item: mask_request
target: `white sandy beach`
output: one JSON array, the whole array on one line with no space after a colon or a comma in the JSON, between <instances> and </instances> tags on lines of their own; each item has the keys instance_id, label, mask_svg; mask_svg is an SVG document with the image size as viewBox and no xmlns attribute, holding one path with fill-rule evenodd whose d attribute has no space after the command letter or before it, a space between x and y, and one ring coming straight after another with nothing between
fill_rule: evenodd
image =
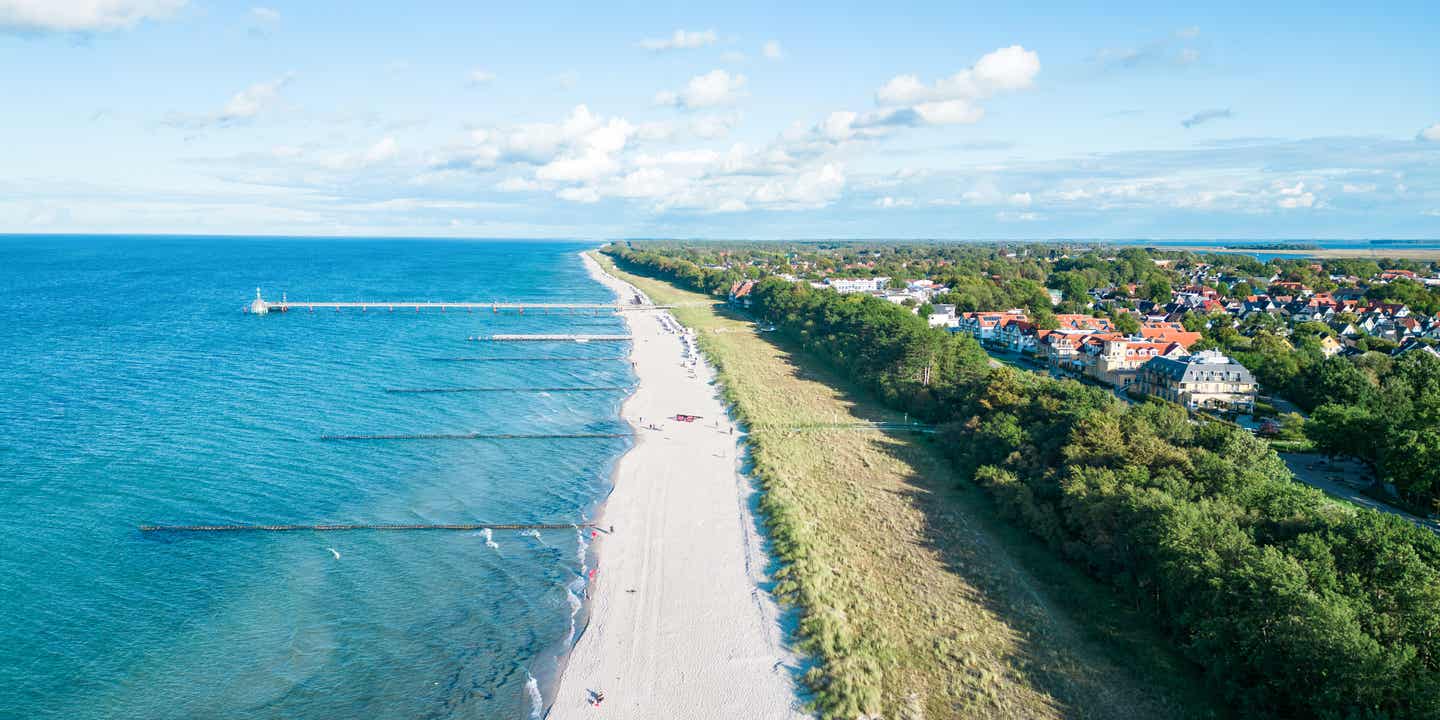
<instances>
[{"instance_id":1,"label":"white sandy beach","mask_svg":"<svg viewBox=\"0 0 1440 720\"><path fill-rule=\"evenodd\" d=\"M692 370L686 363L682 334L667 331L663 323L680 327L661 312L626 312L625 319L634 338L631 355L640 383L621 411L637 432L637 443L617 464L614 490L606 502L601 523L614 526L613 536L602 535L597 548L598 570L591 588L591 622L569 658L550 712L550 718L804 718L791 673L796 661L785 645L774 600L759 587L767 561L749 508L751 489L739 472L739 444L703 360ZM607 275L587 255L583 260L592 273L627 302L637 290ZM693 424L673 420L676 413L702 416ZM589 701L594 690L605 693L599 708Z\"/></svg>"}]
</instances>

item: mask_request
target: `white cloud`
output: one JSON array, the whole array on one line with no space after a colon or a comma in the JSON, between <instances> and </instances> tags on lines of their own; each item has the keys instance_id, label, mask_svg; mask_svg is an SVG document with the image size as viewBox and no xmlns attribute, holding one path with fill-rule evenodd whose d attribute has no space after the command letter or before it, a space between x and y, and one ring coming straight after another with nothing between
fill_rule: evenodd
<instances>
[{"instance_id":1,"label":"white cloud","mask_svg":"<svg viewBox=\"0 0 1440 720\"><path fill-rule=\"evenodd\" d=\"M878 199L874 202L875 206L884 209L892 209L913 207L914 203L913 199L903 198L895 198L890 196L886 196Z\"/></svg>"},{"instance_id":2,"label":"white cloud","mask_svg":"<svg viewBox=\"0 0 1440 720\"><path fill-rule=\"evenodd\" d=\"M695 31L686 31L678 28L671 36L663 38L651 38L642 40L638 44L641 48L658 51L680 49L693 49L713 45L718 39L717 33L713 30Z\"/></svg>"},{"instance_id":3,"label":"white cloud","mask_svg":"<svg viewBox=\"0 0 1440 720\"><path fill-rule=\"evenodd\" d=\"M495 167L501 162L536 165L535 179L543 183L573 183L593 180L615 172L619 167L618 156L638 129L623 118L600 118L583 105L579 105L562 123L524 125L505 131L476 130L470 134L469 142L433 163L443 169L462 169L483 170ZM512 185L503 189L533 189L529 186Z\"/></svg>"},{"instance_id":4,"label":"white cloud","mask_svg":"<svg viewBox=\"0 0 1440 720\"><path fill-rule=\"evenodd\" d=\"M368 149L364 155L364 160L367 165L387 162L397 157L399 153L399 145L393 136L386 136Z\"/></svg>"},{"instance_id":5,"label":"white cloud","mask_svg":"<svg viewBox=\"0 0 1440 720\"><path fill-rule=\"evenodd\" d=\"M291 81L293 74L286 74L280 78L267 82L256 83L235 94L214 119L222 125L253 118L278 101L281 89Z\"/></svg>"},{"instance_id":6,"label":"white cloud","mask_svg":"<svg viewBox=\"0 0 1440 720\"><path fill-rule=\"evenodd\" d=\"M717 69L708 73L691 78L684 89L677 91L662 91L655 96L655 103L661 105L671 105L684 109L696 109L730 104L743 95L747 79L743 74L731 75L727 70Z\"/></svg>"},{"instance_id":7,"label":"white cloud","mask_svg":"<svg viewBox=\"0 0 1440 720\"><path fill-rule=\"evenodd\" d=\"M279 22L281 18L281 13L274 9L266 7L251 7L250 14L258 22L265 24L274 24Z\"/></svg>"},{"instance_id":8,"label":"white cloud","mask_svg":"<svg viewBox=\"0 0 1440 720\"><path fill-rule=\"evenodd\" d=\"M974 66L928 85L913 74L897 75L879 88L875 95L876 104L892 109L875 115L868 125L967 124L978 122L985 112L977 103L1000 92L1020 90L1031 87L1040 69L1038 54L1017 45L996 50L981 57Z\"/></svg>"},{"instance_id":9,"label":"white cloud","mask_svg":"<svg viewBox=\"0 0 1440 720\"><path fill-rule=\"evenodd\" d=\"M0 0L0 28L10 28L33 31L72 32L105 31L132 28L141 21L167 18L186 5L187 0Z\"/></svg>"},{"instance_id":10,"label":"white cloud","mask_svg":"<svg viewBox=\"0 0 1440 720\"><path fill-rule=\"evenodd\" d=\"M837 111L831 113L819 126L820 131L826 138L837 141L849 139L855 134L854 124L858 117L857 113L848 111Z\"/></svg>"},{"instance_id":11,"label":"white cloud","mask_svg":"<svg viewBox=\"0 0 1440 720\"><path fill-rule=\"evenodd\" d=\"M964 100L948 100L950 101L922 103L913 107L916 114L927 123L932 125L971 124L979 121L983 116L984 112L982 108L975 107Z\"/></svg>"},{"instance_id":12,"label":"white cloud","mask_svg":"<svg viewBox=\"0 0 1440 720\"><path fill-rule=\"evenodd\" d=\"M1023 89L1031 86L1040 69L1038 54L1017 45L996 50L981 57L973 67L936 81L933 86L927 86L914 75L902 75L894 77L876 92L876 103L885 106L913 105L917 103L956 100L974 101L986 98L998 92Z\"/></svg>"},{"instance_id":13,"label":"white cloud","mask_svg":"<svg viewBox=\"0 0 1440 720\"><path fill-rule=\"evenodd\" d=\"M1366 193L1373 192L1377 189L1377 185L1373 183L1344 183L1341 188L1343 193L1350 194Z\"/></svg>"},{"instance_id":14,"label":"white cloud","mask_svg":"<svg viewBox=\"0 0 1440 720\"><path fill-rule=\"evenodd\" d=\"M761 204L773 206L777 209L804 209L822 207L839 197L845 187L846 179L842 166L833 163L828 163L820 167L791 177L780 178L764 182L750 193L750 199Z\"/></svg>"},{"instance_id":15,"label":"white cloud","mask_svg":"<svg viewBox=\"0 0 1440 720\"><path fill-rule=\"evenodd\" d=\"M994 182L988 179L983 179L975 184L973 188L963 193L959 200L951 199L939 199L930 201L931 205L946 206L956 206L964 204L987 206L999 206L1006 205L1022 208L1030 207L1034 202L1034 198L1030 192L1022 192L1008 193L1001 192Z\"/></svg>"},{"instance_id":16,"label":"white cloud","mask_svg":"<svg viewBox=\"0 0 1440 720\"><path fill-rule=\"evenodd\" d=\"M765 58L772 60L781 60L784 56L783 50L777 41L772 40L765 43L762 48L762 53Z\"/></svg>"},{"instance_id":17,"label":"white cloud","mask_svg":"<svg viewBox=\"0 0 1440 720\"><path fill-rule=\"evenodd\" d=\"M1015 45L991 52L982 57L973 68L974 81L982 91L991 92L1003 90L1016 90L1030 87L1041 68L1037 53L1025 50L1022 46Z\"/></svg>"},{"instance_id":18,"label":"white cloud","mask_svg":"<svg viewBox=\"0 0 1440 720\"><path fill-rule=\"evenodd\" d=\"M1440 142L1440 121L1418 132L1417 139L1422 140Z\"/></svg>"},{"instance_id":19,"label":"white cloud","mask_svg":"<svg viewBox=\"0 0 1440 720\"><path fill-rule=\"evenodd\" d=\"M557 192L557 196L565 200L585 204L591 204L599 201L600 197L598 190L592 187L573 187L561 189Z\"/></svg>"},{"instance_id":20,"label":"white cloud","mask_svg":"<svg viewBox=\"0 0 1440 720\"><path fill-rule=\"evenodd\" d=\"M1285 209L1310 208L1315 206L1316 199L1312 192L1306 191L1304 182L1298 182L1293 186L1289 187L1277 184L1276 188L1280 196L1277 202L1278 207Z\"/></svg>"},{"instance_id":21,"label":"white cloud","mask_svg":"<svg viewBox=\"0 0 1440 720\"><path fill-rule=\"evenodd\" d=\"M883 105L896 105L905 104L921 100L927 97L930 91L914 74L898 75L887 82L876 92L876 101Z\"/></svg>"},{"instance_id":22,"label":"white cloud","mask_svg":"<svg viewBox=\"0 0 1440 720\"><path fill-rule=\"evenodd\" d=\"M481 69L477 68L468 73L467 78L468 83L472 85L482 85L487 84L495 80L496 76L494 73Z\"/></svg>"}]
</instances>

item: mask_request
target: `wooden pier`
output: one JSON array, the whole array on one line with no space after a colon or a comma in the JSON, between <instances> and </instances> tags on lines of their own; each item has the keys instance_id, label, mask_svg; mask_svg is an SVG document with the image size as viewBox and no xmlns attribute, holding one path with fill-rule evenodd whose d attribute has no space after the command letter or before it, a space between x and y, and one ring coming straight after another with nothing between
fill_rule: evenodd
<instances>
[{"instance_id":1,"label":"wooden pier","mask_svg":"<svg viewBox=\"0 0 1440 720\"><path fill-rule=\"evenodd\" d=\"M544 357L537 356L533 357L436 357L427 359L433 362L476 362L480 363L499 362L531 363L540 362L546 363L559 362L592 362L628 360L627 356L562 357Z\"/></svg>"},{"instance_id":2,"label":"wooden pier","mask_svg":"<svg viewBox=\"0 0 1440 720\"><path fill-rule=\"evenodd\" d=\"M439 524L320 524L309 525L301 524L261 525L142 525L138 527L141 533L182 532L287 532L310 531L326 532L363 530L384 531L446 530L451 531L502 530L549 530L599 527L596 523L583 522L579 523L505 524L481 524L461 523Z\"/></svg>"},{"instance_id":3,"label":"wooden pier","mask_svg":"<svg viewBox=\"0 0 1440 720\"><path fill-rule=\"evenodd\" d=\"M506 310L515 310L522 314L527 310L545 313L556 312L610 312L664 310L673 306L642 303L572 303L538 302L401 301L347 302L323 301L290 301L282 296L282 300L277 302L264 300L257 287L255 299L243 308L245 313L260 315L301 311L332 310L338 312L344 309L357 309L364 313L372 310L388 312L405 311L438 310L443 313L449 310L471 312L478 310L490 310L493 314Z\"/></svg>"},{"instance_id":4,"label":"wooden pier","mask_svg":"<svg viewBox=\"0 0 1440 720\"><path fill-rule=\"evenodd\" d=\"M481 342L575 342L579 343L598 342L622 342L629 341L633 338L628 335L586 334L496 334L490 335L471 336L467 340Z\"/></svg>"}]
</instances>

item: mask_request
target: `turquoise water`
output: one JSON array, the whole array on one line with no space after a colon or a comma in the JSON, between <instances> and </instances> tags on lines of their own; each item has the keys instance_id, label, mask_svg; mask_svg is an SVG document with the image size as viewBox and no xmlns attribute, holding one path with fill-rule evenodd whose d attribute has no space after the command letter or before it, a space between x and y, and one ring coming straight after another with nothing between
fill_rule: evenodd
<instances>
[{"instance_id":1,"label":"turquoise water","mask_svg":"<svg viewBox=\"0 0 1440 720\"><path fill-rule=\"evenodd\" d=\"M573 243L205 238L0 237L0 530L0 718L517 718L536 713L535 689L548 687L582 617L573 617L586 573L585 541L578 532L388 532L141 535L139 524L273 523L570 522L586 518L608 491L611 466L627 446L624 439L323 442L324 433L620 432L618 412L626 391L534 394L393 394L391 387L629 386L634 382L620 344L472 344L467 336L492 333L625 332L615 316L355 311L252 316L240 312L258 284L272 300L285 290L291 299L611 301L611 294L586 275ZM606 357L585 362L445 362L437 357Z\"/></svg>"}]
</instances>

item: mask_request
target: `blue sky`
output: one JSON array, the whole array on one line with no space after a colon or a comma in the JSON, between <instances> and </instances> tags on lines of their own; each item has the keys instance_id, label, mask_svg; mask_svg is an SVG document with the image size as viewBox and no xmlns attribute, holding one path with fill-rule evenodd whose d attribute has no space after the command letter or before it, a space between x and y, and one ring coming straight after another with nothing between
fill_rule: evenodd
<instances>
[{"instance_id":1,"label":"blue sky","mask_svg":"<svg viewBox=\"0 0 1440 720\"><path fill-rule=\"evenodd\" d=\"M1424 3L1209 3L1182 11L1152 2L1081 8L1072 3L789 4L729 2L705 6L599 3L490 7L471 2L222 2L218 0L0 0L0 232L118 232L505 237L663 237L1180 238L1440 237L1440 11Z\"/></svg>"}]
</instances>

